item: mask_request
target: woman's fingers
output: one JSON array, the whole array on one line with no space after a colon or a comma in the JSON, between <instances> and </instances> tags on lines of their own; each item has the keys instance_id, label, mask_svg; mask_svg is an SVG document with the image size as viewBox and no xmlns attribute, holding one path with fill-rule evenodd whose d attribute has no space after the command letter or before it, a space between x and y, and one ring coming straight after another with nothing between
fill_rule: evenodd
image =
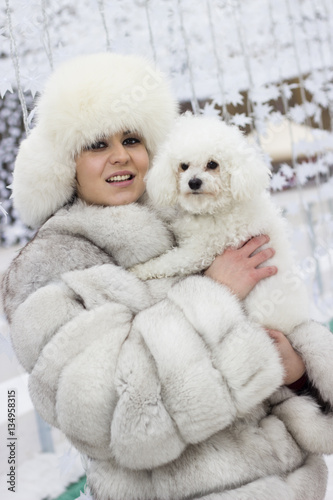
<instances>
[{"instance_id":1,"label":"woman's fingers","mask_svg":"<svg viewBox=\"0 0 333 500\"><path fill-rule=\"evenodd\" d=\"M249 240L238 249L243 253L243 256L247 256L250 260L249 263L252 268L256 268L271 258L275 255L275 250L272 248L267 248L260 250L262 246L269 242L270 238L266 235L261 235L254 237ZM277 269L275 266L267 266L269 267L273 267L274 271L271 269L267 269L267 276L269 276L276 273Z\"/></svg>"},{"instance_id":2,"label":"woman's fingers","mask_svg":"<svg viewBox=\"0 0 333 500\"><path fill-rule=\"evenodd\" d=\"M250 260L251 258L251 264L255 267L260 266L258 265L262 264L274 256L275 252L275 250L271 248L265 248L267 249L260 250L255 254L249 257Z\"/></svg>"},{"instance_id":3,"label":"woman's fingers","mask_svg":"<svg viewBox=\"0 0 333 500\"><path fill-rule=\"evenodd\" d=\"M239 246L238 249L241 250L242 254L243 254L249 257L257 250L262 246L267 243L269 242L269 237L266 235L260 235L252 238Z\"/></svg>"},{"instance_id":4,"label":"woman's fingers","mask_svg":"<svg viewBox=\"0 0 333 500\"><path fill-rule=\"evenodd\" d=\"M271 329L266 328L266 330L273 341L277 343L281 341L283 339L284 335L283 333L277 330Z\"/></svg>"},{"instance_id":5,"label":"woman's fingers","mask_svg":"<svg viewBox=\"0 0 333 500\"><path fill-rule=\"evenodd\" d=\"M278 270L276 266L264 266L264 267L256 269L255 268L256 281L255 279L256 283L257 283L263 279L267 278L274 275L278 272Z\"/></svg>"},{"instance_id":6,"label":"woman's fingers","mask_svg":"<svg viewBox=\"0 0 333 500\"><path fill-rule=\"evenodd\" d=\"M284 382L287 386L288 385L292 384L301 378L304 374L306 370L305 363L300 355L293 347L286 336L281 332L276 330L270 329L266 329L269 335L274 342L275 345L278 350L285 371Z\"/></svg>"},{"instance_id":7,"label":"woman's fingers","mask_svg":"<svg viewBox=\"0 0 333 500\"><path fill-rule=\"evenodd\" d=\"M260 280L270 277L277 273L277 266L269 266L257 267L261 264L263 264L274 255L274 250L270 248L261 250L260 247L269 241L268 235L260 235L249 240L237 248L231 247L225 250L223 254L215 258L213 262L205 272L205 275L229 287L231 291L237 295L239 299L243 300Z\"/></svg>"}]
</instances>

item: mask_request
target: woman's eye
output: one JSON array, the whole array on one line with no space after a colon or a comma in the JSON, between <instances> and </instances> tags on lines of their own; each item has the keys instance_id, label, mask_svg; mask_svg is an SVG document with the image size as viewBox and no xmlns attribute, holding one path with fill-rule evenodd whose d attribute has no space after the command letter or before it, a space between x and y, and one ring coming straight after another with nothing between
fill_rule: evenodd
<instances>
[{"instance_id":1,"label":"woman's eye","mask_svg":"<svg viewBox=\"0 0 333 500\"><path fill-rule=\"evenodd\" d=\"M89 150L96 150L103 149L107 147L107 143L104 141L97 141L86 148Z\"/></svg>"},{"instance_id":2,"label":"woman's eye","mask_svg":"<svg viewBox=\"0 0 333 500\"><path fill-rule=\"evenodd\" d=\"M182 162L180 166L183 171L185 171L189 168L189 164L183 163Z\"/></svg>"},{"instance_id":3,"label":"woman's eye","mask_svg":"<svg viewBox=\"0 0 333 500\"><path fill-rule=\"evenodd\" d=\"M137 144L141 142L138 138L134 137L129 137L131 138L128 138L123 141L123 145L132 145Z\"/></svg>"},{"instance_id":4,"label":"woman's eye","mask_svg":"<svg viewBox=\"0 0 333 500\"><path fill-rule=\"evenodd\" d=\"M210 161L208 162L206 167L209 169L216 169L218 167L218 163L214 161Z\"/></svg>"}]
</instances>

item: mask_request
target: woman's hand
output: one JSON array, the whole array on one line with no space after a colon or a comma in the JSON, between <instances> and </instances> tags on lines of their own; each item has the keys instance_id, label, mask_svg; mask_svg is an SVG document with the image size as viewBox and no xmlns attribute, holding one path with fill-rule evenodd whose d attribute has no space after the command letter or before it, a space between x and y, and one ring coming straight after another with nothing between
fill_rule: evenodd
<instances>
[{"instance_id":1,"label":"woman's hand","mask_svg":"<svg viewBox=\"0 0 333 500\"><path fill-rule=\"evenodd\" d=\"M305 365L300 355L294 349L287 338L282 332L275 330L267 329L267 332L274 342L279 352L283 366L285 371L284 382L285 385L289 385L292 384L301 378L304 373L305 373L306 369Z\"/></svg>"},{"instance_id":2,"label":"woman's hand","mask_svg":"<svg viewBox=\"0 0 333 500\"><path fill-rule=\"evenodd\" d=\"M277 273L276 266L257 267L262 264L273 256L275 252L272 248L257 251L263 245L269 242L269 236L262 235L252 238L237 248L227 248L224 253L216 257L213 262L204 274L216 281L227 286L240 300L244 299L259 281Z\"/></svg>"}]
</instances>

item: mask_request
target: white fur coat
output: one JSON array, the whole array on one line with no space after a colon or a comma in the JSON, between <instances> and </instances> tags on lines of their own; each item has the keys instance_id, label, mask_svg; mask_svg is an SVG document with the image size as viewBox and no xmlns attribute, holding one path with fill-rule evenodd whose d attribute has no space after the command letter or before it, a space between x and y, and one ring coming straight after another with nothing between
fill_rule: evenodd
<instances>
[{"instance_id":1,"label":"white fur coat","mask_svg":"<svg viewBox=\"0 0 333 500\"><path fill-rule=\"evenodd\" d=\"M71 206L63 208L47 222L13 262L3 282L6 312L11 325L12 341L19 360L30 374L30 391L35 406L45 420L61 429L78 449L92 459L87 477L95 500L177 500L186 499L221 500L320 500L324 498L327 472L321 453L333 453L333 414L323 413L311 397L294 395L288 388L281 388L283 372L275 346L264 330L247 319L235 297L224 287L205 277L193 276L179 280L154 280L144 283L125 269L162 253L172 246L172 239L162 223L145 207L137 204L119 207L89 207L80 201ZM293 342L305 360L309 377L325 400L333 407L333 373L330 369L333 352L333 338L325 328L313 323L305 323L292 332Z\"/></svg>"}]
</instances>

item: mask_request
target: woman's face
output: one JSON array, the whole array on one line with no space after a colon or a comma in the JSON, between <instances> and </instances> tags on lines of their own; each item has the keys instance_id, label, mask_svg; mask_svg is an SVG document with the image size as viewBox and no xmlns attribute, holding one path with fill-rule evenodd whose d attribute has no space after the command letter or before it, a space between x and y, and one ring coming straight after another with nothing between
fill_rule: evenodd
<instances>
[{"instance_id":1,"label":"woman's face","mask_svg":"<svg viewBox=\"0 0 333 500\"><path fill-rule=\"evenodd\" d=\"M141 197L145 190L144 176L147 172L149 164L148 154L145 145L138 134L126 131L115 134L107 138L98 141L80 153L76 160L77 196L90 204L110 206L123 205L135 202Z\"/></svg>"}]
</instances>

